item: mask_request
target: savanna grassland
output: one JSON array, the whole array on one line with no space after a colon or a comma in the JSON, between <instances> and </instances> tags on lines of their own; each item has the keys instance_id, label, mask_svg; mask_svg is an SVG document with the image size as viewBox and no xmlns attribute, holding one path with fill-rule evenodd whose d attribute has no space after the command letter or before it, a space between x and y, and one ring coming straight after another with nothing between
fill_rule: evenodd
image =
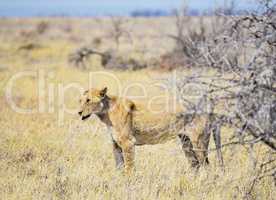
<instances>
[{"instance_id":1,"label":"savanna grassland","mask_svg":"<svg viewBox=\"0 0 276 200\"><path fill-rule=\"evenodd\" d=\"M126 177L122 172L115 169L112 151L112 147L105 130L96 118L92 118L85 122L81 121L77 115L78 100L80 95L79 88L87 89L91 80L93 87L97 87L108 86L110 94L128 96L144 106L151 100L150 106L156 111L161 111L158 115L165 119L164 107L167 105L164 97L168 97L169 109L172 101L170 91L162 86L162 81L175 73L174 71L167 71L150 68L134 71L104 70L98 57L90 57L86 62L87 69L83 70L68 64L68 55L81 46L87 45L99 50L116 49L122 57L133 58L146 62L159 56L173 48L173 42L165 35L176 32L172 18L142 19L129 19L123 26L130 33L121 38L118 48L110 35L111 21L107 18L98 19L74 18L38 18L36 19L0 19L0 26L0 199L27 199L158 199L243 199L276 200L276 189L271 177L262 179L252 187L252 181L256 175L256 169L252 166L256 164L252 160L262 161L267 148L255 144L253 154L249 152L247 147L241 147L236 145L222 149L225 162L225 172L221 170L217 161L215 151L210 151L210 166L200 169L197 174L190 168L177 140L164 144L136 148L136 170L132 177ZM223 142L227 141L234 131L229 127L224 127L222 132ZM16 107L34 110L31 114L20 113L12 107L11 100ZM192 74L195 69L186 69L176 73ZM201 70L202 73L211 75L217 73L213 70ZM10 87L12 100L8 98ZM210 148L214 148L213 140ZM40 94L42 87L44 92ZM250 190L250 196L246 195Z\"/></svg>"}]
</instances>

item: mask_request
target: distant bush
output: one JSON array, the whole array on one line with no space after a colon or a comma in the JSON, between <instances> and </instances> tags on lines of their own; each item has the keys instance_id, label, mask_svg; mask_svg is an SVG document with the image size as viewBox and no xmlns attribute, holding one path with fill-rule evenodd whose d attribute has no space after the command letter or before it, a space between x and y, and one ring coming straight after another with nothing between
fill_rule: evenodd
<instances>
[{"instance_id":1,"label":"distant bush","mask_svg":"<svg viewBox=\"0 0 276 200\"><path fill-rule=\"evenodd\" d=\"M36 27L36 31L38 34L42 34L46 32L49 28L50 27L49 22L43 21L42 21L38 23Z\"/></svg>"},{"instance_id":2,"label":"distant bush","mask_svg":"<svg viewBox=\"0 0 276 200\"><path fill-rule=\"evenodd\" d=\"M102 67L106 69L125 70L136 70L143 69L147 67L147 64L145 63L132 58L126 58L125 56L119 55L118 55L116 51L111 51L100 52L96 50L92 49L88 47L83 47L79 49L78 49L74 52L70 54L69 53L68 59L69 63L71 63L74 67L82 69L87 69L86 62L92 55L96 55L101 57L101 61Z\"/></svg>"},{"instance_id":3,"label":"distant bush","mask_svg":"<svg viewBox=\"0 0 276 200\"><path fill-rule=\"evenodd\" d=\"M134 17L153 17L168 16L170 15L170 13L166 11L162 10L136 10L132 12L131 11L131 16Z\"/></svg>"}]
</instances>

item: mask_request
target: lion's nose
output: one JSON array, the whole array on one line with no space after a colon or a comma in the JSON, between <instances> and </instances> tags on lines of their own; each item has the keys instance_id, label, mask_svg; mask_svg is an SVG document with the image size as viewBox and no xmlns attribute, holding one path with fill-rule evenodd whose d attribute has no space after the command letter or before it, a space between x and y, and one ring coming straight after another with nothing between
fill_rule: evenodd
<instances>
[{"instance_id":1,"label":"lion's nose","mask_svg":"<svg viewBox=\"0 0 276 200\"><path fill-rule=\"evenodd\" d=\"M81 116L82 115L82 111L78 112L79 115Z\"/></svg>"}]
</instances>

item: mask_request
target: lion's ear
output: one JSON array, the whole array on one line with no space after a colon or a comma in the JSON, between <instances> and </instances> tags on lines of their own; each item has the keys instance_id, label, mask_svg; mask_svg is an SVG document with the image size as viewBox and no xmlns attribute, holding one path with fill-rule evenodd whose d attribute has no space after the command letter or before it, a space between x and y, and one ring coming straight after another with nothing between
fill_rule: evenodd
<instances>
[{"instance_id":1,"label":"lion's ear","mask_svg":"<svg viewBox=\"0 0 276 200\"><path fill-rule=\"evenodd\" d=\"M107 96L106 95L108 89L106 88L108 87L104 87L100 92L101 97Z\"/></svg>"},{"instance_id":2,"label":"lion's ear","mask_svg":"<svg viewBox=\"0 0 276 200\"><path fill-rule=\"evenodd\" d=\"M136 111L137 109L136 105L134 104L136 103L131 102L130 107L129 105L130 111Z\"/></svg>"}]
</instances>

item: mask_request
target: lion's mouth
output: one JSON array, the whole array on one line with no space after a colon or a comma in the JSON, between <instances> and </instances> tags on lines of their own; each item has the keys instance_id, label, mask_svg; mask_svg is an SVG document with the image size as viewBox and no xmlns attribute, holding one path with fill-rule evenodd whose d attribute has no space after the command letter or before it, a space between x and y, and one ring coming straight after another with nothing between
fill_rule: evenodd
<instances>
[{"instance_id":1,"label":"lion's mouth","mask_svg":"<svg viewBox=\"0 0 276 200\"><path fill-rule=\"evenodd\" d=\"M90 113L89 115L83 116L82 115L82 120L86 120L87 119L92 115Z\"/></svg>"}]
</instances>

